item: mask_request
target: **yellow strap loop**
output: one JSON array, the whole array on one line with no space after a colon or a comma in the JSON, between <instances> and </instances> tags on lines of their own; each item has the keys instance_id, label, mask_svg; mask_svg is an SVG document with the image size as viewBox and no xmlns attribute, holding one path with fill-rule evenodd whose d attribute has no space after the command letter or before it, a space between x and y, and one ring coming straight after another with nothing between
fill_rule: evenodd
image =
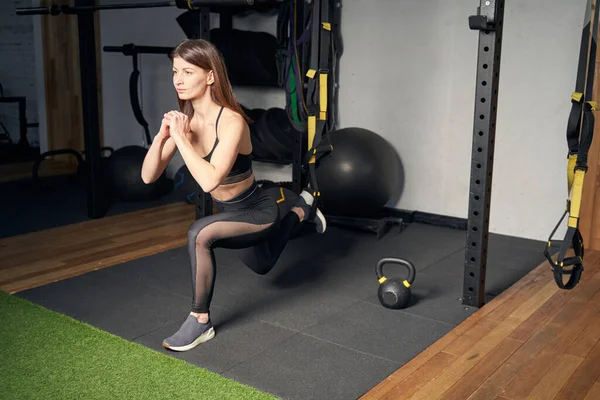
<instances>
[{"instance_id":1,"label":"yellow strap loop","mask_svg":"<svg viewBox=\"0 0 600 400\"><path fill-rule=\"evenodd\" d=\"M328 85L328 74L321 72L319 78L320 89L319 87L320 95L320 120L327 120L328 91L327 92Z\"/></svg>"},{"instance_id":2,"label":"yellow strap loop","mask_svg":"<svg viewBox=\"0 0 600 400\"><path fill-rule=\"evenodd\" d=\"M575 171L574 171L577 160L577 156L576 154L574 155L570 155L568 159L567 171L568 183L568 193L570 193L572 188L574 176Z\"/></svg>"},{"instance_id":3,"label":"yellow strap loop","mask_svg":"<svg viewBox=\"0 0 600 400\"><path fill-rule=\"evenodd\" d=\"M316 117L314 116L309 116L308 119L308 148L312 148L316 133ZM317 161L315 155L312 155L309 161L309 163L313 164Z\"/></svg>"},{"instance_id":4,"label":"yellow strap loop","mask_svg":"<svg viewBox=\"0 0 600 400\"><path fill-rule=\"evenodd\" d=\"M577 223L579 216L580 209L582 196L583 186L585 176L585 172L581 170L577 170L574 175L573 186L572 191L569 222L568 225L571 227L577 227Z\"/></svg>"}]
</instances>

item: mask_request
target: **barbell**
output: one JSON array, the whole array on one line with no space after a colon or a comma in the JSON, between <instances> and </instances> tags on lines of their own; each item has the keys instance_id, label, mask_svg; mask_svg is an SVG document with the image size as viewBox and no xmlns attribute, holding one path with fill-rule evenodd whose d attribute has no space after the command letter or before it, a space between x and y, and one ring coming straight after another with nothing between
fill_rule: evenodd
<instances>
[{"instance_id":1,"label":"barbell","mask_svg":"<svg viewBox=\"0 0 600 400\"><path fill-rule=\"evenodd\" d=\"M16 15L40 15L77 14L102 10L134 9L141 8L175 7L188 10L196 10L205 7L242 7L268 5L276 4L278 0L178 0L174 1L160 2L138 3L108 4L70 6L68 5L53 5L46 7L36 7L16 8Z\"/></svg>"}]
</instances>

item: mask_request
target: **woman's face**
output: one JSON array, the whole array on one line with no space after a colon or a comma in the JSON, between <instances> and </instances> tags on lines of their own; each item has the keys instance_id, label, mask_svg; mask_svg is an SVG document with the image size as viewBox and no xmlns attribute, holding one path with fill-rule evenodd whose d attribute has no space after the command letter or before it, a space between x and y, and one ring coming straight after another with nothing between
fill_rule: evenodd
<instances>
[{"instance_id":1,"label":"woman's face","mask_svg":"<svg viewBox=\"0 0 600 400\"><path fill-rule=\"evenodd\" d=\"M173 83L179 98L185 100L197 98L202 96L210 85L214 82L214 79L212 71L206 71L203 69L187 62L178 56L173 59Z\"/></svg>"}]
</instances>

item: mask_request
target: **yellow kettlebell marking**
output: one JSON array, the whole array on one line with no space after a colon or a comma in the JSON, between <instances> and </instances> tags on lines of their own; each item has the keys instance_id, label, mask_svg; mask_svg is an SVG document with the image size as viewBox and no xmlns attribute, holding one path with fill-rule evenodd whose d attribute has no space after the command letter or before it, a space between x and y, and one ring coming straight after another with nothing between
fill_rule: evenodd
<instances>
[{"instance_id":1,"label":"yellow kettlebell marking","mask_svg":"<svg viewBox=\"0 0 600 400\"><path fill-rule=\"evenodd\" d=\"M384 276L379 279L379 283L381 284L387 280L388 279Z\"/></svg>"},{"instance_id":2,"label":"yellow kettlebell marking","mask_svg":"<svg viewBox=\"0 0 600 400\"><path fill-rule=\"evenodd\" d=\"M407 280L404 280L403 283L405 287L410 288L411 285L410 284Z\"/></svg>"}]
</instances>

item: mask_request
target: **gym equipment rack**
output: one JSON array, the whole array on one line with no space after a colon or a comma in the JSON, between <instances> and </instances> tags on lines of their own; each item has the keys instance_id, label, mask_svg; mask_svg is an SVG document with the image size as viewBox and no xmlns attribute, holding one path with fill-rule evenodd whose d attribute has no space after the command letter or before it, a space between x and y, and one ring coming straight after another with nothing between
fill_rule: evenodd
<instances>
[{"instance_id":1,"label":"gym equipment rack","mask_svg":"<svg viewBox=\"0 0 600 400\"><path fill-rule=\"evenodd\" d=\"M469 25L470 29L479 31L479 36L473 134L467 232L465 251L462 303L466 305L480 307L484 305L486 268L487 264L489 223L497 111L504 10L504 0L480 0L477 15L469 16Z\"/></svg>"}]
</instances>

